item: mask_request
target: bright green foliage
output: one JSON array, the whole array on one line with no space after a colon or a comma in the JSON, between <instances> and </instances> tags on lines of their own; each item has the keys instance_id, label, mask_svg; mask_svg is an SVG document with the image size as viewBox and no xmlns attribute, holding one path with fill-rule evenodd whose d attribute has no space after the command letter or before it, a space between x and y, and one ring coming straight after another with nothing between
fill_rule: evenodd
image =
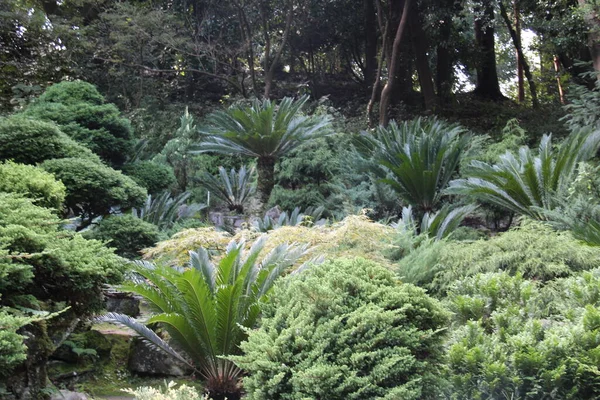
<instances>
[{"instance_id":1,"label":"bright green foliage","mask_svg":"<svg viewBox=\"0 0 600 400\"><path fill-rule=\"evenodd\" d=\"M88 225L95 217L108 215L113 207L124 209L142 205L147 195L146 191L135 183L132 179L105 165L78 158L66 158L62 159L49 160L43 163L42 167L64 183L67 189L65 205L77 215L82 217L83 225Z\"/></svg>"},{"instance_id":2,"label":"bright green foliage","mask_svg":"<svg viewBox=\"0 0 600 400\"><path fill-rule=\"evenodd\" d=\"M551 143L551 136L546 135L542 138L537 154L527 147L522 147L517 156L509 152L500 157L500 161L494 165L477 161L473 161L468 172L468 178L452 181L448 193L470 195L477 199L494 204L507 210L536 219L546 219L545 214L540 209L551 210L557 206L561 196L565 195L568 187L575 177L578 163L589 159L594 156L600 145L600 131L590 132L574 132L563 142L558 150L554 150Z\"/></svg>"},{"instance_id":3,"label":"bright green foliage","mask_svg":"<svg viewBox=\"0 0 600 400\"><path fill-rule=\"evenodd\" d=\"M237 382L241 372L233 363L220 357L239 353L239 343L247 337L244 328L252 328L256 323L263 303L275 280L305 254L306 247L283 245L278 246L259 261L259 255L265 244L266 236L255 242L246 254L243 243L230 242L226 252L217 264L210 261L208 251L202 248L195 252L191 252L188 268L177 269L167 266L140 262L135 265L134 271L145 279L125 285L124 289L144 297L155 312L146 323L150 325L157 324L164 328L186 357L181 355L145 326L124 315L106 314L104 320L120 323L129 327L162 350L174 357L195 367L206 380L206 389L212 393L238 393Z\"/></svg>"},{"instance_id":4,"label":"bright green foliage","mask_svg":"<svg viewBox=\"0 0 600 400\"><path fill-rule=\"evenodd\" d=\"M28 165L18 164L9 161L4 163L0 163L0 192L7 192L20 194L33 200L36 205L48 208L61 209L66 193L64 185L55 179L53 175L40 168Z\"/></svg>"},{"instance_id":5,"label":"bright green foliage","mask_svg":"<svg viewBox=\"0 0 600 400\"><path fill-rule=\"evenodd\" d=\"M600 358L598 351L600 344L600 312L597 299L584 296L599 291L597 272L594 279L591 274L583 274L582 278L569 278L555 283L561 289L548 295L547 288L540 287L539 282L525 280L521 275L511 276L505 272L481 274L466 279L453 286L449 294L449 304L455 313L454 328L449 350L449 378L451 385L451 399L499 399L503 398L526 399L596 399L600 394ZM557 311L556 304L565 304L563 308ZM572 295L586 293L582 296Z\"/></svg>"},{"instance_id":6,"label":"bright green foliage","mask_svg":"<svg viewBox=\"0 0 600 400\"><path fill-rule=\"evenodd\" d=\"M506 271L512 274L521 273L525 278L546 281L559 277L569 276L575 272L588 270L597 266L600 261L600 249L593 248L582 244L576 240L567 232L556 232L544 224L525 221L522 226L492 238L486 241L481 240L473 243L460 243L452 242L447 245L437 264L429 266L436 269L437 276L433 285L439 289L463 277L488 272Z\"/></svg>"},{"instance_id":7,"label":"bright green foliage","mask_svg":"<svg viewBox=\"0 0 600 400\"><path fill-rule=\"evenodd\" d=\"M136 400L210 400L207 395L201 396L195 388L184 385L177 387L175 383L172 381L165 385L167 387L159 389L151 387L139 387L134 390L132 389L123 389L124 392L134 396Z\"/></svg>"},{"instance_id":8,"label":"bright green foliage","mask_svg":"<svg viewBox=\"0 0 600 400\"><path fill-rule=\"evenodd\" d=\"M244 165L237 171L231 168L229 175L224 167L218 167L219 175L216 177L205 171L200 178L199 183L213 195L225 203L226 203L230 211L235 211L239 213L243 213L245 204L249 201L256 189L256 185L252 182L255 168L248 169Z\"/></svg>"},{"instance_id":9,"label":"bright green foliage","mask_svg":"<svg viewBox=\"0 0 600 400\"><path fill-rule=\"evenodd\" d=\"M18 163L34 164L55 158L74 157L83 158L94 161L99 161L98 157L93 154L89 149L71 139L54 124L24 117L20 115L16 115L6 118L0 118L0 160L11 160Z\"/></svg>"},{"instance_id":10,"label":"bright green foliage","mask_svg":"<svg viewBox=\"0 0 600 400\"><path fill-rule=\"evenodd\" d=\"M156 195L170 188L177 182L172 168L164 164L148 161L139 161L134 163L125 165L122 172L130 177L141 186L147 189L148 193L152 195Z\"/></svg>"},{"instance_id":11,"label":"bright green foliage","mask_svg":"<svg viewBox=\"0 0 600 400\"><path fill-rule=\"evenodd\" d=\"M172 229L177 222L189 218L206 207L204 204L194 204L186 205L186 201L190 196L190 192L185 192L173 197L172 198L169 192L164 192L154 198L149 194L143 207L132 209L132 215L156 226L162 230L167 230Z\"/></svg>"},{"instance_id":12,"label":"bright green foliage","mask_svg":"<svg viewBox=\"0 0 600 400\"><path fill-rule=\"evenodd\" d=\"M330 119L326 116L304 116L300 114L300 110L308 100L308 96L304 96L295 101L291 98L285 98L277 104L268 100L257 100L253 102L251 107L233 107L228 110L214 113L209 116L209 123L213 126L205 135L199 144L197 152L215 152L223 154L241 155L258 158L258 190L265 205L268 201L274 185L274 171L275 161L284 156L304 142L331 134L329 129Z\"/></svg>"},{"instance_id":13,"label":"bright green foliage","mask_svg":"<svg viewBox=\"0 0 600 400\"><path fill-rule=\"evenodd\" d=\"M39 98L36 102L25 110L25 115L46 121L52 121L58 124L65 133L78 142L82 143L108 163L115 166L122 165L132 149L132 129L128 120L121 117L118 109L112 104L104 104L104 100L92 84L80 81L62 82L52 85Z\"/></svg>"},{"instance_id":14,"label":"bright green foliage","mask_svg":"<svg viewBox=\"0 0 600 400\"><path fill-rule=\"evenodd\" d=\"M248 374L243 382L249 400L267 399L421 399L436 398L443 346L443 335L441 331L447 322L447 314L438 302L426 295L424 291L409 284L400 284L387 269L365 259L345 260L341 259L323 264L289 277L278 286L271 297L271 305L265 310L260 328L249 333L248 341L241 344L244 355L233 358Z\"/></svg>"},{"instance_id":15,"label":"bright green foliage","mask_svg":"<svg viewBox=\"0 0 600 400\"><path fill-rule=\"evenodd\" d=\"M470 141L470 137L463 128L435 119L418 119L406 121L399 125L392 121L387 128L379 126L374 134L363 132L355 141L356 150L374 161L370 170L380 181L389 185L403 201L412 206L420 213L434 211L440 207L443 191L457 170L462 156Z\"/></svg>"},{"instance_id":16,"label":"bright green foliage","mask_svg":"<svg viewBox=\"0 0 600 400\"><path fill-rule=\"evenodd\" d=\"M0 308L0 378L3 379L10 376L10 371L26 359L26 347L23 342L24 337L16 332L17 330L30 322L30 318L11 315Z\"/></svg>"},{"instance_id":17,"label":"bright green foliage","mask_svg":"<svg viewBox=\"0 0 600 400\"><path fill-rule=\"evenodd\" d=\"M160 233L158 227L150 223L144 221L129 214L119 216L112 216L103 219L90 231L84 235L88 238L108 242L108 246L115 248L115 253L121 256L132 259L139 258L142 249L151 247L160 240Z\"/></svg>"}]
</instances>

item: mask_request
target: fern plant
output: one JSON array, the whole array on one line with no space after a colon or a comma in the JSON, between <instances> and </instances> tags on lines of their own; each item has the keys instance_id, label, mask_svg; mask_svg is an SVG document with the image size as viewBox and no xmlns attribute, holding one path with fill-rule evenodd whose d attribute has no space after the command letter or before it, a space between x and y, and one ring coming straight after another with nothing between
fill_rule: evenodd
<instances>
[{"instance_id":1,"label":"fern plant","mask_svg":"<svg viewBox=\"0 0 600 400\"><path fill-rule=\"evenodd\" d=\"M187 199L192 195L188 192L182 193L172 198L170 192L166 191L154 198L149 194L143 208L132 208L132 215L145 221L153 224L157 226L162 230L170 229L176 222L182 219L189 218L206 207L204 204L196 204L186 205Z\"/></svg>"},{"instance_id":2,"label":"fern plant","mask_svg":"<svg viewBox=\"0 0 600 400\"><path fill-rule=\"evenodd\" d=\"M375 163L371 164L370 170L380 181L389 185L403 201L415 208L419 213L430 212L439 208L443 192L458 168L461 158L470 142L470 136L466 134L464 129L456 125L452 125L436 119L419 119L406 121L399 125L393 120L388 127L378 127L374 134L363 132L355 141L355 147L362 155L372 158Z\"/></svg>"},{"instance_id":3,"label":"fern plant","mask_svg":"<svg viewBox=\"0 0 600 400\"><path fill-rule=\"evenodd\" d=\"M595 155L600 145L600 131L572 133L556 151L552 148L551 135L544 135L536 153L527 147L522 147L517 155L510 152L505 153L497 164L493 165L477 161L472 161L467 179L459 179L450 183L447 193L469 195L479 200L494 204L509 211L524 215L540 220L546 220L546 215L540 210L551 210L558 206L559 200L565 193L575 176L578 163L589 159Z\"/></svg>"},{"instance_id":4,"label":"fern plant","mask_svg":"<svg viewBox=\"0 0 600 400\"><path fill-rule=\"evenodd\" d=\"M330 119L326 116L306 116L299 114L302 108L308 100L308 96L304 96L295 101L291 98L284 98L279 104L266 100L255 100L250 107L233 107L225 111L217 112L208 117L211 128L204 135L203 139L192 153L213 152L224 154L249 156L257 159L258 183L258 191L263 204L267 204L274 185L274 170L276 161L307 140L325 136L331 133L329 129Z\"/></svg>"},{"instance_id":5,"label":"fern plant","mask_svg":"<svg viewBox=\"0 0 600 400\"><path fill-rule=\"evenodd\" d=\"M198 183L219 199L226 203L230 211L234 211L240 214L244 212L244 206L256 190L256 186L251 182L256 169L253 167L248 170L246 166L242 166L238 171L231 169L229 173L221 165L218 169L219 173L218 178L207 172L203 172Z\"/></svg>"},{"instance_id":6,"label":"fern plant","mask_svg":"<svg viewBox=\"0 0 600 400\"><path fill-rule=\"evenodd\" d=\"M201 248L196 252L190 252L188 268L176 268L139 261L132 268L139 278L123 286L124 290L142 296L155 312L144 325L125 315L110 313L100 319L104 321L113 322L129 327L157 348L191 366L201 374L206 381L205 387L211 396L222 395L239 396L238 380L241 374L241 370L223 356L239 354L239 345L246 337L246 328L255 327L261 307L276 279L286 271L307 252L307 246L290 245L284 244L278 246L259 261L259 256L267 238L263 236L255 242L245 255L243 242L230 242L224 255L216 264L211 261L207 250ZM180 350L176 350L149 327L161 326Z\"/></svg>"}]
</instances>

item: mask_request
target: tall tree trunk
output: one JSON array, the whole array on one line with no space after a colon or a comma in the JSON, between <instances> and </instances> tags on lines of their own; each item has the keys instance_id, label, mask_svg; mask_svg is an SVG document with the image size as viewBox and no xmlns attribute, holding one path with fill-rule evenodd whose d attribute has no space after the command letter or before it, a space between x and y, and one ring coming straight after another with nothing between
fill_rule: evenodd
<instances>
[{"instance_id":1,"label":"tall tree trunk","mask_svg":"<svg viewBox=\"0 0 600 400\"><path fill-rule=\"evenodd\" d=\"M521 53L516 49L517 68L518 98L519 103L524 103L525 99L524 74L524 71L521 58L522 58ZM519 0L513 0L513 12L514 16L515 30L517 37L517 43L522 47L522 33L521 28L520 7Z\"/></svg>"},{"instance_id":2,"label":"tall tree trunk","mask_svg":"<svg viewBox=\"0 0 600 400\"><path fill-rule=\"evenodd\" d=\"M363 0L364 4L365 19L365 23L364 27L365 31L365 53L364 76L364 80L367 90L372 89L372 86L375 81L375 75L377 71L378 64L377 57L377 22L373 0Z\"/></svg>"},{"instance_id":3,"label":"tall tree trunk","mask_svg":"<svg viewBox=\"0 0 600 400\"><path fill-rule=\"evenodd\" d=\"M515 30L512 25L506 9L502 1L499 2L501 15L508 29L519 57L518 58L519 63L523 69L524 73L527 78L532 98L533 106L535 108L539 107L539 101L538 101L536 85L534 80L529 66L524 55L518 33Z\"/></svg>"},{"instance_id":4,"label":"tall tree trunk","mask_svg":"<svg viewBox=\"0 0 600 400\"><path fill-rule=\"evenodd\" d=\"M452 31L452 18L448 15L441 23L439 32L441 40L436 47L437 62L436 67L436 86L438 99L439 103L444 105L452 103L453 99L453 91L452 93L454 75L453 68L453 61L450 50L450 39Z\"/></svg>"},{"instance_id":5,"label":"tall tree trunk","mask_svg":"<svg viewBox=\"0 0 600 400\"><path fill-rule=\"evenodd\" d=\"M246 43L247 51L247 57L251 80L253 93L256 97L258 94L258 90L256 78L256 74L254 62L254 52L252 38L252 32L244 7L242 3L236 0L235 5L238 10L238 15L240 22L240 29L242 36L242 40Z\"/></svg>"},{"instance_id":6,"label":"tall tree trunk","mask_svg":"<svg viewBox=\"0 0 600 400\"><path fill-rule=\"evenodd\" d=\"M380 0L374 0L377 8L378 24L381 35L382 41L376 74L373 85L372 84L371 96L368 104L366 113L368 122L368 127L373 128L373 108L380 90L382 70L384 61L386 57L387 41L388 37L389 19L384 23L381 2Z\"/></svg>"},{"instance_id":7,"label":"tall tree trunk","mask_svg":"<svg viewBox=\"0 0 600 400\"><path fill-rule=\"evenodd\" d=\"M391 100L392 90L395 84L397 78L396 74L397 70L400 46L408 25L408 16L411 8L412 0L404 0L402 15L396 31L391 53L391 61L388 67L388 80L381 93L380 110L380 125L387 126L389 122L389 107Z\"/></svg>"},{"instance_id":8,"label":"tall tree trunk","mask_svg":"<svg viewBox=\"0 0 600 400\"><path fill-rule=\"evenodd\" d=\"M578 0L579 5L583 9L584 17L589 29L588 34L588 44L594 68L597 73L597 79L600 80L600 17L598 13L599 4L598 6L595 1L585 0Z\"/></svg>"},{"instance_id":9,"label":"tall tree trunk","mask_svg":"<svg viewBox=\"0 0 600 400\"><path fill-rule=\"evenodd\" d=\"M412 35L412 42L415 55L416 65L422 94L424 100L425 110L430 111L434 111L436 104L436 96L434 87L433 78L427 54L427 50L429 47L425 32L422 27L422 22L418 8L413 6L411 13L410 24L410 28Z\"/></svg>"},{"instance_id":10,"label":"tall tree trunk","mask_svg":"<svg viewBox=\"0 0 600 400\"><path fill-rule=\"evenodd\" d=\"M557 86L558 88L559 100L562 105L566 104L565 98L564 91L560 77L560 62L558 56L555 55L553 58L553 63L554 69L556 76Z\"/></svg>"},{"instance_id":11,"label":"tall tree trunk","mask_svg":"<svg viewBox=\"0 0 600 400\"><path fill-rule=\"evenodd\" d=\"M480 57L477 64L477 83L474 93L479 97L494 100L500 100L504 98L500 90L497 69L495 49L494 25L494 6L491 0L480 0L474 7L475 19L474 27L475 33L476 46Z\"/></svg>"},{"instance_id":12,"label":"tall tree trunk","mask_svg":"<svg viewBox=\"0 0 600 400\"><path fill-rule=\"evenodd\" d=\"M274 170L276 160L272 157L266 156L264 157L259 157L257 161L258 185L257 189L263 211L266 208L272 191L275 184L275 174Z\"/></svg>"},{"instance_id":13,"label":"tall tree trunk","mask_svg":"<svg viewBox=\"0 0 600 400\"><path fill-rule=\"evenodd\" d=\"M270 67L265 68L265 81L264 98L270 98L272 88L273 78L282 53L285 46L288 38L293 17L293 0L289 0L288 5L288 9L286 15L286 21L284 30L282 38L278 49L271 63ZM265 49L265 66L268 66L269 61L267 57L267 53ZM269 43L270 46L270 40Z\"/></svg>"}]
</instances>

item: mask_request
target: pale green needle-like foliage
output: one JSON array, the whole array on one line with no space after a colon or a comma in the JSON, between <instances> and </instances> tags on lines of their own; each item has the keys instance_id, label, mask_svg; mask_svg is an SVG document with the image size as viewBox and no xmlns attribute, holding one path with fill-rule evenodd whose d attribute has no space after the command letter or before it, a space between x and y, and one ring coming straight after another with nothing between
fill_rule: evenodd
<instances>
[{"instance_id":1,"label":"pale green needle-like foliage","mask_svg":"<svg viewBox=\"0 0 600 400\"><path fill-rule=\"evenodd\" d=\"M224 154L239 155L258 158L258 167L259 181L258 186L262 201L266 203L274 185L274 169L275 161L285 155L305 141L325 136L331 133L330 127L330 118L326 116L312 116L302 115L300 111L307 101L309 96L304 96L296 100L287 97L282 100L278 104L269 100L255 100L250 107L235 106L227 110L214 113L207 118L211 128L205 132L201 132L204 136L192 153L213 152Z\"/></svg>"},{"instance_id":2,"label":"pale green needle-like foliage","mask_svg":"<svg viewBox=\"0 0 600 400\"><path fill-rule=\"evenodd\" d=\"M157 348L178 359L193 366L206 380L206 389L212 393L235 393L241 371L231 362L221 356L240 354L239 345L246 337L245 328L255 327L262 304L276 279L291 267L307 250L307 246L281 244L258 261L267 237L262 237L255 242L248 252L244 252L244 242L230 242L224 255L217 264L211 262L208 251L202 248L195 252L190 252L190 259L187 268L176 268L144 262L137 262L133 269L141 278L124 286L125 290L141 296L147 301L155 312L144 325L124 315L107 313L103 320L122 324L132 329ZM158 325L166 330L178 351L146 326Z\"/></svg>"},{"instance_id":3,"label":"pale green needle-like foliage","mask_svg":"<svg viewBox=\"0 0 600 400\"><path fill-rule=\"evenodd\" d=\"M505 153L495 165L475 161L471 163L467 178L452 181L447 193L469 195L479 200L491 203L510 211L540 220L546 219L545 214L539 210L551 210L559 205L560 198L565 192L575 177L578 163L589 159L594 156L600 145L600 131L574 132L556 150L552 148L551 135L544 135L536 153L527 147L522 147L516 155L510 152Z\"/></svg>"},{"instance_id":4,"label":"pale green needle-like foliage","mask_svg":"<svg viewBox=\"0 0 600 400\"><path fill-rule=\"evenodd\" d=\"M375 163L371 170L380 181L387 184L407 203L421 212L433 211L439 207L444 190L457 170L461 159L470 141L470 137L463 128L435 119L418 119L406 121L399 125L393 120L388 127L379 127L373 134L364 132L355 141L356 148L361 153L372 158Z\"/></svg>"},{"instance_id":5,"label":"pale green needle-like foliage","mask_svg":"<svg viewBox=\"0 0 600 400\"><path fill-rule=\"evenodd\" d=\"M248 169L244 165L237 171L232 168L228 174L225 168L221 166L218 169L220 174L216 177L207 172L203 172L198 183L219 199L226 203L228 207L231 211L236 211L243 214L245 205L256 190L256 185L251 181L255 172L255 167Z\"/></svg>"}]
</instances>

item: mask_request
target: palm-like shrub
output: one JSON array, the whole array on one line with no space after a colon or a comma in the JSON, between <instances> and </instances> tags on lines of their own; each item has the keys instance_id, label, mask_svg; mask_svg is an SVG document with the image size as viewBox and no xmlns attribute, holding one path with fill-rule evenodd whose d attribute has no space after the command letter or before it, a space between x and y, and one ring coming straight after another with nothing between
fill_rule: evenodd
<instances>
[{"instance_id":1,"label":"palm-like shrub","mask_svg":"<svg viewBox=\"0 0 600 400\"><path fill-rule=\"evenodd\" d=\"M527 147L522 147L517 155L508 152L501 156L499 163L492 165L477 161L472 161L467 179L459 179L451 182L448 193L469 195L479 200L491 203L513 212L529 216L535 219L542 220L547 219L543 210L551 210L558 206L561 198L574 178L577 170L578 163L589 159L594 156L600 145L600 130L593 132L577 132L570 135L556 151L552 148L551 135L544 135L536 153Z\"/></svg>"},{"instance_id":2,"label":"palm-like shrub","mask_svg":"<svg viewBox=\"0 0 600 400\"><path fill-rule=\"evenodd\" d=\"M228 174L225 168L221 166L218 169L219 173L218 178L207 172L202 173L199 184L206 189L219 199L227 204L230 211L234 211L240 213L244 213L244 206L255 191L257 187L251 182L255 171L254 166L248 170L244 165L237 171L232 168Z\"/></svg>"},{"instance_id":3,"label":"palm-like shrub","mask_svg":"<svg viewBox=\"0 0 600 400\"><path fill-rule=\"evenodd\" d=\"M174 357L194 367L206 380L206 387L212 396L229 393L230 400L238 391L238 381L241 371L230 361L220 357L239 354L239 344L247 337L244 327L251 328L256 324L262 303L276 279L302 256L306 253L306 247L282 244L278 246L258 262L259 255L265 244L265 236L254 243L248 253L244 254L244 242L231 241L223 257L215 264L210 261L208 251L202 248L195 252L191 252L188 268L175 268L138 261L133 270L143 278L124 286L125 290L138 294L145 298L156 313L147 321L147 325L158 325L166 330L171 338L185 355L179 353L149 328L124 315L108 314L102 319L128 326L154 345Z\"/></svg>"},{"instance_id":4,"label":"palm-like shrub","mask_svg":"<svg viewBox=\"0 0 600 400\"><path fill-rule=\"evenodd\" d=\"M452 208L450 205L446 205L436 213L425 213L422 218L420 224L416 220L411 207L404 207L402 211L402 218L396 223L391 225L402 231L406 231L415 235L424 234L436 240L440 240L446 238L456 230L467 215L473 212L476 207L472 205Z\"/></svg>"},{"instance_id":5,"label":"palm-like shrub","mask_svg":"<svg viewBox=\"0 0 600 400\"><path fill-rule=\"evenodd\" d=\"M263 205L267 203L274 184L274 169L276 160L287 154L305 141L329 134L330 118L323 116L305 116L300 114L300 110L308 100L308 96L304 96L295 101L291 98L284 98L279 104L266 100L255 100L250 107L243 107L235 106L226 111L217 112L209 116L209 122L212 126L194 152L215 152L225 154L242 155L257 158L258 188Z\"/></svg>"},{"instance_id":6,"label":"palm-like shrub","mask_svg":"<svg viewBox=\"0 0 600 400\"><path fill-rule=\"evenodd\" d=\"M283 211L278 218L274 218L267 214L263 219L258 219L252 224L255 231L262 232L266 232L285 226L297 226L301 225L308 226L318 224L322 224L326 221L321 218L325 208L321 206L316 208L309 207L303 212L301 212L299 207L297 207L290 213Z\"/></svg>"},{"instance_id":7,"label":"palm-like shrub","mask_svg":"<svg viewBox=\"0 0 600 400\"><path fill-rule=\"evenodd\" d=\"M399 125L393 120L388 127L378 127L374 134L363 132L355 141L355 146L361 154L372 158L371 171L380 181L387 184L399 195L402 200L412 206L420 213L436 210L439 206L444 190L457 169L463 154L470 140L463 128L435 119L424 119L419 118Z\"/></svg>"},{"instance_id":8,"label":"palm-like shrub","mask_svg":"<svg viewBox=\"0 0 600 400\"><path fill-rule=\"evenodd\" d=\"M173 227L179 220L189 218L206 207L206 205L197 203L189 205L185 205L187 200L191 194L187 192L182 193L172 198L170 192L166 191L157 196L148 195L143 207L131 209L133 216L155 225L162 230L167 230Z\"/></svg>"}]
</instances>

